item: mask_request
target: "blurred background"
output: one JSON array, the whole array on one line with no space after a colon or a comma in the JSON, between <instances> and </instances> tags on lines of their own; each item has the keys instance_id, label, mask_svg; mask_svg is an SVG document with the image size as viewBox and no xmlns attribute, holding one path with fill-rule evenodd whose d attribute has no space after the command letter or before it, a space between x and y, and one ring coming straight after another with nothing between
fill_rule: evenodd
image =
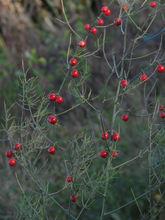
<instances>
[{"instance_id":1,"label":"blurred background","mask_svg":"<svg viewBox=\"0 0 165 220\"><path fill-rule=\"evenodd\" d=\"M59 88L65 75L67 50L69 42L70 33L66 25L62 11L60 0L0 0L0 96L1 124L5 122L3 121L4 107L4 101L8 107L15 103L21 90L18 82L18 78L22 73L22 62L30 75L39 77L39 82L42 88L39 92L46 94L54 89ZM5 147L2 134L1 138L0 154L0 220L30 219L24 215L28 212L25 200L20 195L20 191L17 186L17 182L4 157ZM127 99L123 105L123 109L128 109L132 112L132 117L128 125L123 124L124 129L121 134L125 137L122 143L122 157L119 161L119 164L135 156L146 142L147 121L138 118L137 114L141 114L144 110L143 95L143 90L135 89ZM130 189L133 189L137 196L143 194L147 189L147 178L146 173L149 172L145 169L147 162L147 157L142 160L138 160L129 167L125 167L118 175L114 176L114 183L111 196L108 201L108 210L113 210L127 203L133 199ZM84 29L84 23L91 23L97 16L102 5L111 3L113 14L113 18L118 17L120 10L119 1L75 0L64 1L66 10L70 23L81 36L85 36ZM158 50L163 32L154 39L152 35L159 32L165 25L165 8L161 0L163 6L154 21L149 31L149 38L142 39L136 53L137 57L154 52L152 56L148 56L144 59L134 59L131 65L131 73L130 80L137 80L136 75L139 74L139 66L141 71L150 71L152 67L147 64L151 62L155 55L154 51ZM65 128L60 128L58 138L62 139L61 133L68 137L76 135L91 129L98 132L98 120L91 111L90 107L82 107L62 117L63 125L65 122ZM88 73L84 76L88 81L88 85L92 90L93 95L106 92L102 88L106 81L109 71L104 60L99 58L103 56L102 51L99 51L96 57L91 55L88 60L89 65ZM105 220L131 220L150 219L140 214L136 202L129 205L105 217ZM153 214L155 212L153 219L164 220L165 216L163 191L165 186L163 184L160 189L153 190L152 195ZM120 54L122 53L121 30L108 30L106 42L107 51L110 50L117 54L116 61L120 61ZM157 143L159 143L159 152L154 155L153 163L160 179L164 178L164 153L165 139L157 137ZM64 180L63 174L65 173L60 165L57 165L56 171L60 170L61 174L52 172L51 185L52 189L57 189ZM161 104L165 104L165 76L158 76L159 82L157 88L157 97ZM95 206L92 206L92 211L89 211L87 216L82 216L81 219L86 220L97 220L98 212L100 205L100 201L96 201ZM134 21L141 26L149 14L153 16L148 7L144 7L140 17L138 14L133 17ZM64 87L62 94L66 100L64 106L60 107L59 111L64 111L67 106L71 106L74 100L72 96L68 94ZM49 214L48 219L64 220L68 218L62 213L55 210L59 216L56 219L52 205ZM105 121L110 119L112 113L111 102L104 105L104 111ZM137 33L136 27L131 25L128 29L128 42L132 40ZM114 96L117 82L112 76L113 84L108 89L107 96ZM143 213L147 213L148 207L148 201L146 197L139 202ZM71 51L73 53L77 43L77 39L73 36ZM25 190L32 186L29 180L25 178L24 183ZM89 41L89 50L93 51L97 47ZM47 171L43 171L40 179L49 177ZM149 99L149 112L153 107L153 99ZM16 106L12 113L17 117L19 117ZM164 53L162 52L159 59L164 62ZM165 47L165 42L163 39L161 50ZM80 70L84 65L85 61L80 64ZM146 1L136 1L140 4ZM99 107L99 101L94 104ZM67 143L61 142L66 147ZM51 164L55 163L52 159ZM28 198L32 199L31 194ZM104 123L109 126L107 122Z\"/></svg>"}]
</instances>

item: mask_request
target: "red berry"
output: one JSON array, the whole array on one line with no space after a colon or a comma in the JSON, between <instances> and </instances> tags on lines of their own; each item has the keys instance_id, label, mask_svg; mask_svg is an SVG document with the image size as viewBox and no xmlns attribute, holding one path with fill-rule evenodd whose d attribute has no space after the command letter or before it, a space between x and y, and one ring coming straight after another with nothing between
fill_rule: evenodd
<instances>
[{"instance_id":1,"label":"red berry","mask_svg":"<svg viewBox=\"0 0 165 220\"><path fill-rule=\"evenodd\" d=\"M121 119L126 122L129 120L129 115L127 114L125 114L121 116Z\"/></svg>"},{"instance_id":2,"label":"red berry","mask_svg":"<svg viewBox=\"0 0 165 220\"><path fill-rule=\"evenodd\" d=\"M85 24L84 28L85 28L86 31L90 31L91 29L91 25L89 24Z\"/></svg>"},{"instance_id":3,"label":"red berry","mask_svg":"<svg viewBox=\"0 0 165 220\"><path fill-rule=\"evenodd\" d=\"M74 70L73 70L71 75L72 75L73 78L79 78L80 76L80 74L78 70L76 69Z\"/></svg>"},{"instance_id":4,"label":"red berry","mask_svg":"<svg viewBox=\"0 0 165 220\"><path fill-rule=\"evenodd\" d=\"M155 1L151 2L150 2L149 6L150 4L150 7L155 8L158 6L158 3Z\"/></svg>"},{"instance_id":5,"label":"red berry","mask_svg":"<svg viewBox=\"0 0 165 220\"><path fill-rule=\"evenodd\" d=\"M148 80L149 78L147 74L146 73L142 73L140 76L140 81L143 81L144 82Z\"/></svg>"},{"instance_id":6,"label":"red berry","mask_svg":"<svg viewBox=\"0 0 165 220\"><path fill-rule=\"evenodd\" d=\"M18 151L22 149L22 144L18 143L16 144L15 145L15 150Z\"/></svg>"},{"instance_id":7,"label":"red berry","mask_svg":"<svg viewBox=\"0 0 165 220\"><path fill-rule=\"evenodd\" d=\"M53 92L52 92L48 94L48 98L51 102L55 102L56 101L56 97L57 97L55 93Z\"/></svg>"},{"instance_id":8,"label":"red berry","mask_svg":"<svg viewBox=\"0 0 165 220\"><path fill-rule=\"evenodd\" d=\"M164 66L160 64L157 66L157 72L160 73L165 73L165 66Z\"/></svg>"},{"instance_id":9,"label":"red berry","mask_svg":"<svg viewBox=\"0 0 165 220\"><path fill-rule=\"evenodd\" d=\"M108 6L102 6L101 11L101 12L105 13L108 9L109 10Z\"/></svg>"},{"instance_id":10,"label":"red berry","mask_svg":"<svg viewBox=\"0 0 165 220\"><path fill-rule=\"evenodd\" d=\"M98 32L97 28L93 27L94 28L91 28L90 32L94 35L96 35Z\"/></svg>"},{"instance_id":11,"label":"red berry","mask_svg":"<svg viewBox=\"0 0 165 220\"><path fill-rule=\"evenodd\" d=\"M11 158L13 157L13 152L14 151L10 150L6 152L5 153L6 157Z\"/></svg>"},{"instance_id":12,"label":"red berry","mask_svg":"<svg viewBox=\"0 0 165 220\"><path fill-rule=\"evenodd\" d=\"M48 122L53 125L55 125L58 121L57 117L55 115L52 115L48 116Z\"/></svg>"},{"instance_id":13,"label":"red berry","mask_svg":"<svg viewBox=\"0 0 165 220\"><path fill-rule=\"evenodd\" d=\"M126 80L121 80L121 86L124 90L128 85L128 81Z\"/></svg>"},{"instance_id":14,"label":"red berry","mask_svg":"<svg viewBox=\"0 0 165 220\"><path fill-rule=\"evenodd\" d=\"M78 45L82 48L85 48L87 43L85 42L87 41L82 41L84 40L80 41Z\"/></svg>"},{"instance_id":15,"label":"red berry","mask_svg":"<svg viewBox=\"0 0 165 220\"><path fill-rule=\"evenodd\" d=\"M104 12L105 17L106 16L110 16L111 14L111 10L109 8L108 10Z\"/></svg>"},{"instance_id":16,"label":"red berry","mask_svg":"<svg viewBox=\"0 0 165 220\"><path fill-rule=\"evenodd\" d=\"M72 58L70 61L70 65L72 66L76 66L78 64L78 60L76 58Z\"/></svg>"},{"instance_id":17,"label":"red berry","mask_svg":"<svg viewBox=\"0 0 165 220\"><path fill-rule=\"evenodd\" d=\"M114 22L114 23L116 26L120 26L122 23L123 22L121 18L116 18Z\"/></svg>"},{"instance_id":18,"label":"red berry","mask_svg":"<svg viewBox=\"0 0 165 220\"><path fill-rule=\"evenodd\" d=\"M71 195L71 197L70 198L73 203L76 203L78 199L78 196L76 195Z\"/></svg>"},{"instance_id":19,"label":"red berry","mask_svg":"<svg viewBox=\"0 0 165 220\"><path fill-rule=\"evenodd\" d=\"M48 152L53 155L56 153L56 148L54 146L50 146L52 147L49 147Z\"/></svg>"},{"instance_id":20,"label":"red berry","mask_svg":"<svg viewBox=\"0 0 165 220\"><path fill-rule=\"evenodd\" d=\"M111 156L114 160L116 158L119 157L119 152L117 151L112 151Z\"/></svg>"},{"instance_id":21,"label":"red berry","mask_svg":"<svg viewBox=\"0 0 165 220\"><path fill-rule=\"evenodd\" d=\"M112 135L112 141L116 141L114 142L119 141L120 141L120 134L116 132Z\"/></svg>"},{"instance_id":22,"label":"red berry","mask_svg":"<svg viewBox=\"0 0 165 220\"><path fill-rule=\"evenodd\" d=\"M109 154L108 151L104 150L100 152L100 157L105 158L107 158Z\"/></svg>"},{"instance_id":23,"label":"red berry","mask_svg":"<svg viewBox=\"0 0 165 220\"><path fill-rule=\"evenodd\" d=\"M160 114L160 118L164 119L165 117L165 112L161 112Z\"/></svg>"},{"instance_id":24,"label":"red berry","mask_svg":"<svg viewBox=\"0 0 165 220\"><path fill-rule=\"evenodd\" d=\"M102 139L104 140L108 140L110 136L108 132L104 132L102 135Z\"/></svg>"},{"instance_id":25,"label":"red berry","mask_svg":"<svg viewBox=\"0 0 165 220\"><path fill-rule=\"evenodd\" d=\"M74 180L72 176L67 176L66 181L67 183L71 183L75 181Z\"/></svg>"},{"instance_id":26,"label":"red berry","mask_svg":"<svg viewBox=\"0 0 165 220\"><path fill-rule=\"evenodd\" d=\"M102 18L98 19L98 20L97 22L99 26L103 26L105 22L104 23L104 19L100 19Z\"/></svg>"},{"instance_id":27,"label":"red berry","mask_svg":"<svg viewBox=\"0 0 165 220\"><path fill-rule=\"evenodd\" d=\"M16 166L16 162L17 164L16 159L12 158L14 159L10 159L8 162L11 167L12 167Z\"/></svg>"},{"instance_id":28,"label":"red berry","mask_svg":"<svg viewBox=\"0 0 165 220\"><path fill-rule=\"evenodd\" d=\"M57 96L56 99L56 103L61 104L65 101L64 100L63 97L59 96Z\"/></svg>"},{"instance_id":29,"label":"red berry","mask_svg":"<svg viewBox=\"0 0 165 220\"><path fill-rule=\"evenodd\" d=\"M161 105L160 104L159 110L161 111L165 111L165 106Z\"/></svg>"}]
</instances>

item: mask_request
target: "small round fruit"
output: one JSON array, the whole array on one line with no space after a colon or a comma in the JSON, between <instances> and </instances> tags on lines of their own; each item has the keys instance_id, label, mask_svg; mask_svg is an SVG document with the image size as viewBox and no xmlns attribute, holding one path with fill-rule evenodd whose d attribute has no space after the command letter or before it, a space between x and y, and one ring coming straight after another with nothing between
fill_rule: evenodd
<instances>
[{"instance_id":1,"label":"small round fruit","mask_svg":"<svg viewBox=\"0 0 165 220\"><path fill-rule=\"evenodd\" d=\"M119 152L117 151L112 151L111 156L114 160L116 158L119 157Z\"/></svg>"},{"instance_id":2,"label":"small round fruit","mask_svg":"<svg viewBox=\"0 0 165 220\"><path fill-rule=\"evenodd\" d=\"M8 161L9 165L9 166L14 167L15 167L17 162L16 159L13 158Z\"/></svg>"},{"instance_id":3,"label":"small round fruit","mask_svg":"<svg viewBox=\"0 0 165 220\"><path fill-rule=\"evenodd\" d=\"M53 125L57 124L58 120L56 116L55 115L52 115L48 116L48 122Z\"/></svg>"},{"instance_id":4,"label":"small round fruit","mask_svg":"<svg viewBox=\"0 0 165 220\"><path fill-rule=\"evenodd\" d=\"M15 146L15 150L18 151L22 149L22 144L18 143L16 143Z\"/></svg>"},{"instance_id":5,"label":"small round fruit","mask_svg":"<svg viewBox=\"0 0 165 220\"><path fill-rule=\"evenodd\" d=\"M78 64L78 60L76 58L72 58L70 61L70 65L72 66L76 66Z\"/></svg>"},{"instance_id":6,"label":"small round fruit","mask_svg":"<svg viewBox=\"0 0 165 220\"><path fill-rule=\"evenodd\" d=\"M114 22L114 23L116 26L120 26L122 23L123 22L121 18L116 18Z\"/></svg>"},{"instance_id":7,"label":"small round fruit","mask_svg":"<svg viewBox=\"0 0 165 220\"><path fill-rule=\"evenodd\" d=\"M112 141L116 141L114 142L120 141L120 134L116 132L112 135Z\"/></svg>"},{"instance_id":8,"label":"small round fruit","mask_svg":"<svg viewBox=\"0 0 165 220\"><path fill-rule=\"evenodd\" d=\"M52 92L48 94L48 98L51 102L55 102L56 100L57 95L53 92Z\"/></svg>"},{"instance_id":9,"label":"small round fruit","mask_svg":"<svg viewBox=\"0 0 165 220\"><path fill-rule=\"evenodd\" d=\"M155 8L157 8L158 4L156 1L152 1L154 2L150 2L149 6L150 4L150 7Z\"/></svg>"},{"instance_id":10,"label":"small round fruit","mask_svg":"<svg viewBox=\"0 0 165 220\"><path fill-rule=\"evenodd\" d=\"M161 112L160 114L160 118L164 119L165 117L165 112Z\"/></svg>"},{"instance_id":11,"label":"small round fruit","mask_svg":"<svg viewBox=\"0 0 165 220\"><path fill-rule=\"evenodd\" d=\"M140 81L144 82L148 80L149 78L147 74L146 73L142 73L140 76Z\"/></svg>"},{"instance_id":12,"label":"small round fruit","mask_svg":"<svg viewBox=\"0 0 165 220\"><path fill-rule=\"evenodd\" d=\"M100 157L103 158L107 158L109 155L108 151L104 150L103 149L100 153Z\"/></svg>"},{"instance_id":13,"label":"small round fruit","mask_svg":"<svg viewBox=\"0 0 165 220\"><path fill-rule=\"evenodd\" d=\"M105 13L108 9L109 10L108 6L102 6L101 11L101 12Z\"/></svg>"},{"instance_id":14,"label":"small round fruit","mask_svg":"<svg viewBox=\"0 0 165 220\"><path fill-rule=\"evenodd\" d=\"M78 70L76 68L74 71L73 69L71 76L74 78L79 78L80 76L80 74Z\"/></svg>"},{"instance_id":15,"label":"small round fruit","mask_svg":"<svg viewBox=\"0 0 165 220\"><path fill-rule=\"evenodd\" d=\"M160 111L165 111L165 106L164 105L160 105L159 110Z\"/></svg>"},{"instance_id":16,"label":"small round fruit","mask_svg":"<svg viewBox=\"0 0 165 220\"><path fill-rule=\"evenodd\" d=\"M105 17L106 16L110 16L112 12L111 11L109 8L108 10L104 12Z\"/></svg>"},{"instance_id":17,"label":"small round fruit","mask_svg":"<svg viewBox=\"0 0 165 220\"><path fill-rule=\"evenodd\" d=\"M157 66L157 72L160 73L165 73L165 66L160 64Z\"/></svg>"},{"instance_id":18,"label":"small round fruit","mask_svg":"<svg viewBox=\"0 0 165 220\"><path fill-rule=\"evenodd\" d=\"M60 104L64 103L64 98L61 96L57 96L56 101L56 103Z\"/></svg>"},{"instance_id":19,"label":"small round fruit","mask_svg":"<svg viewBox=\"0 0 165 220\"><path fill-rule=\"evenodd\" d=\"M73 203L76 203L78 199L78 196L76 195L71 195L71 197L70 198Z\"/></svg>"},{"instance_id":20,"label":"small round fruit","mask_svg":"<svg viewBox=\"0 0 165 220\"><path fill-rule=\"evenodd\" d=\"M52 146L50 146L48 150L49 154L54 155L56 152L56 147Z\"/></svg>"},{"instance_id":21,"label":"small round fruit","mask_svg":"<svg viewBox=\"0 0 165 220\"><path fill-rule=\"evenodd\" d=\"M104 23L104 19L100 18L100 20L99 18L97 22L99 26L103 26L105 22Z\"/></svg>"},{"instance_id":22,"label":"small round fruit","mask_svg":"<svg viewBox=\"0 0 165 220\"><path fill-rule=\"evenodd\" d=\"M73 177L71 176L67 176L66 181L68 183L73 183L74 181Z\"/></svg>"},{"instance_id":23,"label":"small round fruit","mask_svg":"<svg viewBox=\"0 0 165 220\"><path fill-rule=\"evenodd\" d=\"M102 139L104 140L108 140L110 137L109 132L104 132L102 135Z\"/></svg>"},{"instance_id":24,"label":"small round fruit","mask_svg":"<svg viewBox=\"0 0 165 220\"><path fill-rule=\"evenodd\" d=\"M87 44L86 41L82 40L83 41L80 41L78 45L79 45L80 48L85 48Z\"/></svg>"},{"instance_id":25,"label":"small round fruit","mask_svg":"<svg viewBox=\"0 0 165 220\"><path fill-rule=\"evenodd\" d=\"M10 158L14 157L12 156L14 155L12 150L8 150L10 151L5 152L6 157Z\"/></svg>"},{"instance_id":26,"label":"small round fruit","mask_svg":"<svg viewBox=\"0 0 165 220\"><path fill-rule=\"evenodd\" d=\"M121 116L121 119L126 122L129 120L129 115L127 114L125 114Z\"/></svg>"},{"instance_id":27,"label":"small round fruit","mask_svg":"<svg viewBox=\"0 0 165 220\"><path fill-rule=\"evenodd\" d=\"M92 27L94 28L91 28L90 32L94 35L97 35L98 31L96 27Z\"/></svg>"},{"instance_id":28,"label":"small round fruit","mask_svg":"<svg viewBox=\"0 0 165 220\"><path fill-rule=\"evenodd\" d=\"M123 89L127 88L128 84L128 81L123 79L122 81L121 79L121 86Z\"/></svg>"},{"instance_id":29,"label":"small round fruit","mask_svg":"<svg viewBox=\"0 0 165 220\"><path fill-rule=\"evenodd\" d=\"M85 24L84 28L85 28L86 31L90 31L91 29L91 25L89 24Z\"/></svg>"}]
</instances>

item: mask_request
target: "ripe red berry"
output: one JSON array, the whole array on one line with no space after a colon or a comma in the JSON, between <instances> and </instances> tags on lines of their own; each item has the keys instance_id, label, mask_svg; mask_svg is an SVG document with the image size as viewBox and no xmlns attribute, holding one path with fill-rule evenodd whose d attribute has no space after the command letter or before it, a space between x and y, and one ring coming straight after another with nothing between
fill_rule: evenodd
<instances>
[{"instance_id":1,"label":"ripe red berry","mask_svg":"<svg viewBox=\"0 0 165 220\"><path fill-rule=\"evenodd\" d=\"M120 141L120 134L116 132L112 135L112 141L116 141L114 142L119 141Z\"/></svg>"},{"instance_id":2,"label":"ripe red berry","mask_svg":"<svg viewBox=\"0 0 165 220\"><path fill-rule=\"evenodd\" d=\"M72 176L67 176L66 181L67 183L71 183L75 181L74 180Z\"/></svg>"},{"instance_id":3,"label":"ripe red berry","mask_svg":"<svg viewBox=\"0 0 165 220\"><path fill-rule=\"evenodd\" d=\"M157 72L160 73L165 73L165 66L164 66L160 64L157 66Z\"/></svg>"},{"instance_id":4,"label":"ripe red berry","mask_svg":"<svg viewBox=\"0 0 165 220\"><path fill-rule=\"evenodd\" d=\"M64 102L64 98L60 96L57 96L56 99L56 103L61 104Z\"/></svg>"},{"instance_id":5,"label":"ripe red berry","mask_svg":"<svg viewBox=\"0 0 165 220\"><path fill-rule=\"evenodd\" d=\"M155 8L158 6L158 3L155 1L151 2L150 2L149 6L150 4L150 7Z\"/></svg>"},{"instance_id":6,"label":"ripe red berry","mask_svg":"<svg viewBox=\"0 0 165 220\"><path fill-rule=\"evenodd\" d=\"M49 153L53 155L56 153L56 148L54 146L50 146L48 150Z\"/></svg>"},{"instance_id":7,"label":"ripe red berry","mask_svg":"<svg viewBox=\"0 0 165 220\"><path fill-rule=\"evenodd\" d=\"M56 101L56 97L57 97L55 93L53 92L52 92L48 94L48 98L51 102L55 102Z\"/></svg>"},{"instance_id":8,"label":"ripe red berry","mask_svg":"<svg viewBox=\"0 0 165 220\"><path fill-rule=\"evenodd\" d=\"M22 144L18 143L16 144L15 145L15 150L18 151L22 149Z\"/></svg>"},{"instance_id":9,"label":"ripe red berry","mask_svg":"<svg viewBox=\"0 0 165 220\"><path fill-rule=\"evenodd\" d=\"M97 28L93 27L94 28L91 28L90 32L94 35L96 35L98 32Z\"/></svg>"},{"instance_id":10,"label":"ripe red berry","mask_svg":"<svg viewBox=\"0 0 165 220\"><path fill-rule=\"evenodd\" d=\"M109 9L105 11L104 14L106 16L110 16L111 14L111 10Z\"/></svg>"},{"instance_id":11,"label":"ripe red berry","mask_svg":"<svg viewBox=\"0 0 165 220\"><path fill-rule=\"evenodd\" d=\"M160 118L164 119L165 117L165 112L161 112L160 114Z\"/></svg>"},{"instance_id":12,"label":"ripe red berry","mask_svg":"<svg viewBox=\"0 0 165 220\"><path fill-rule=\"evenodd\" d=\"M129 115L127 114L125 114L121 116L121 119L126 122L129 120Z\"/></svg>"},{"instance_id":13,"label":"ripe red berry","mask_svg":"<svg viewBox=\"0 0 165 220\"><path fill-rule=\"evenodd\" d=\"M74 71L73 69L71 76L74 78L79 78L80 76L80 74L78 70L76 68Z\"/></svg>"},{"instance_id":14,"label":"ripe red berry","mask_svg":"<svg viewBox=\"0 0 165 220\"><path fill-rule=\"evenodd\" d=\"M6 152L5 153L6 157L11 158L13 157L13 152L14 151L10 150Z\"/></svg>"},{"instance_id":15,"label":"ripe red berry","mask_svg":"<svg viewBox=\"0 0 165 220\"><path fill-rule=\"evenodd\" d=\"M16 162L17 164L16 159L13 158L9 160L8 163L11 167L12 167L16 166Z\"/></svg>"},{"instance_id":16,"label":"ripe red berry","mask_svg":"<svg viewBox=\"0 0 165 220\"><path fill-rule=\"evenodd\" d=\"M101 12L105 13L108 9L109 10L108 6L102 6L101 11Z\"/></svg>"},{"instance_id":17,"label":"ripe red berry","mask_svg":"<svg viewBox=\"0 0 165 220\"><path fill-rule=\"evenodd\" d=\"M103 26L105 22L104 23L104 19L100 19L102 18L98 19L98 20L97 22L99 26Z\"/></svg>"},{"instance_id":18,"label":"ripe red berry","mask_svg":"<svg viewBox=\"0 0 165 220\"><path fill-rule=\"evenodd\" d=\"M140 81L143 81L144 82L148 80L149 78L147 74L146 73L142 73L140 76Z\"/></svg>"},{"instance_id":19,"label":"ripe red berry","mask_svg":"<svg viewBox=\"0 0 165 220\"><path fill-rule=\"evenodd\" d=\"M120 26L122 23L123 22L121 18L116 18L114 22L114 23L116 26Z\"/></svg>"},{"instance_id":20,"label":"ripe red berry","mask_svg":"<svg viewBox=\"0 0 165 220\"><path fill-rule=\"evenodd\" d=\"M105 158L107 158L109 154L108 151L104 150L103 149L100 153L100 157Z\"/></svg>"},{"instance_id":21,"label":"ripe red berry","mask_svg":"<svg viewBox=\"0 0 165 220\"><path fill-rule=\"evenodd\" d=\"M114 160L115 158L119 157L119 154L121 154L117 151L112 151L111 156Z\"/></svg>"},{"instance_id":22,"label":"ripe red berry","mask_svg":"<svg viewBox=\"0 0 165 220\"><path fill-rule=\"evenodd\" d=\"M72 58L70 61L70 65L72 66L76 66L78 64L78 60L76 58Z\"/></svg>"},{"instance_id":23,"label":"ripe red berry","mask_svg":"<svg viewBox=\"0 0 165 220\"><path fill-rule=\"evenodd\" d=\"M57 117L55 115L52 115L48 116L48 122L53 125L55 125L58 121Z\"/></svg>"},{"instance_id":24,"label":"ripe red berry","mask_svg":"<svg viewBox=\"0 0 165 220\"><path fill-rule=\"evenodd\" d=\"M104 140L108 140L110 136L108 132L104 132L102 135L102 139Z\"/></svg>"},{"instance_id":25,"label":"ripe red berry","mask_svg":"<svg viewBox=\"0 0 165 220\"><path fill-rule=\"evenodd\" d=\"M121 79L121 86L124 90L128 85L128 81L123 79L122 81Z\"/></svg>"},{"instance_id":26,"label":"ripe red berry","mask_svg":"<svg viewBox=\"0 0 165 220\"><path fill-rule=\"evenodd\" d=\"M71 197L70 198L73 203L76 203L78 199L78 196L76 195L71 195Z\"/></svg>"},{"instance_id":27,"label":"ripe red berry","mask_svg":"<svg viewBox=\"0 0 165 220\"><path fill-rule=\"evenodd\" d=\"M165 106L164 105L160 105L159 110L160 111L165 111Z\"/></svg>"},{"instance_id":28,"label":"ripe red berry","mask_svg":"<svg viewBox=\"0 0 165 220\"><path fill-rule=\"evenodd\" d=\"M85 28L86 31L90 31L91 29L91 25L89 24L85 24L84 28Z\"/></svg>"},{"instance_id":29,"label":"ripe red berry","mask_svg":"<svg viewBox=\"0 0 165 220\"><path fill-rule=\"evenodd\" d=\"M87 44L86 41L82 40L83 41L80 41L78 45L82 48L85 48Z\"/></svg>"}]
</instances>

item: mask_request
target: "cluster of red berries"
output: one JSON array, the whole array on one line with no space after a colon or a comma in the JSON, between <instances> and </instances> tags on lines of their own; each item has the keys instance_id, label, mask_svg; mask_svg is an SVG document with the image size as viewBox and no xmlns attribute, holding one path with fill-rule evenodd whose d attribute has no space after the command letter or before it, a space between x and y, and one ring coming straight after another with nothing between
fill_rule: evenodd
<instances>
[{"instance_id":1,"label":"cluster of red berries","mask_svg":"<svg viewBox=\"0 0 165 220\"><path fill-rule=\"evenodd\" d=\"M60 104L64 103L64 98L61 96L60 96L53 92L52 92L48 94L48 98L51 102L55 103ZM49 115L48 118L48 122L53 125L57 124L58 120L56 115Z\"/></svg>"},{"instance_id":2,"label":"cluster of red berries","mask_svg":"<svg viewBox=\"0 0 165 220\"><path fill-rule=\"evenodd\" d=\"M93 34L93 35L97 35L98 31L99 30L95 27L93 27L89 24L85 24L84 29L85 27L85 30ZM111 15L112 13L108 6L103 6L101 9L101 13L105 16L107 17ZM97 20L97 25L99 26L103 26L105 25L105 21L104 18L100 18L100 16ZM114 24L117 26L120 26L122 24L123 20L121 18L117 18L114 20Z\"/></svg>"},{"instance_id":3,"label":"cluster of red berries","mask_svg":"<svg viewBox=\"0 0 165 220\"><path fill-rule=\"evenodd\" d=\"M5 152L6 157L9 158L8 164L10 165L8 166L15 167L17 162L15 158L14 159L14 154L16 151L20 151L22 148L22 144L18 143L16 143L14 149L15 150L9 150Z\"/></svg>"},{"instance_id":4,"label":"cluster of red berries","mask_svg":"<svg viewBox=\"0 0 165 220\"><path fill-rule=\"evenodd\" d=\"M157 64L156 71L159 73L165 73L165 66L161 64L159 64L158 66ZM140 76L140 81L145 82L149 79L149 77L146 73L142 73Z\"/></svg>"},{"instance_id":5,"label":"cluster of red berries","mask_svg":"<svg viewBox=\"0 0 165 220\"><path fill-rule=\"evenodd\" d=\"M80 71L79 73L78 69L73 69L71 75L73 78L79 78L80 76ZM72 58L70 61L70 65L73 67L77 66L78 64L78 59L76 58ZM81 41L80 40L79 45L81 48L85 48L86 46L86 41Z\"/></svg>"},{"instance_id":6,"label":"cluster of red berries","mask_svg":"<svg viewBox=\"0 0 165 220\"><path fill-rule=\"evenodd\" d=\"M117 142L120 141L120 134L118 132L114 132L111 136L110 133L107 131L103 133L102 136L102 140L105 140L106 141L111 138L111 141ZM106 150L102 150L100 153L100 157L103 158L107 158L109 156L109 152ZM113 158L115 158L119 156L120 155L116 153L116 154L114 153L118 151L112 151L111 156Z\"/></svg>"},{"instance_id":7,"label":"cluster of red berries","mask_svg":"<svg viewBox=\"0 0 165 220\"><path fill-rule=\"evenodd\" d=\"M106 158L109 156L109 152L106 150L102 150L100 153L100 157L105 159ZM120 154L119 151L114 150L111 152L111 156L113 159L117 159L115 158L119 157Z\"/></svg>"}]
</instances>

